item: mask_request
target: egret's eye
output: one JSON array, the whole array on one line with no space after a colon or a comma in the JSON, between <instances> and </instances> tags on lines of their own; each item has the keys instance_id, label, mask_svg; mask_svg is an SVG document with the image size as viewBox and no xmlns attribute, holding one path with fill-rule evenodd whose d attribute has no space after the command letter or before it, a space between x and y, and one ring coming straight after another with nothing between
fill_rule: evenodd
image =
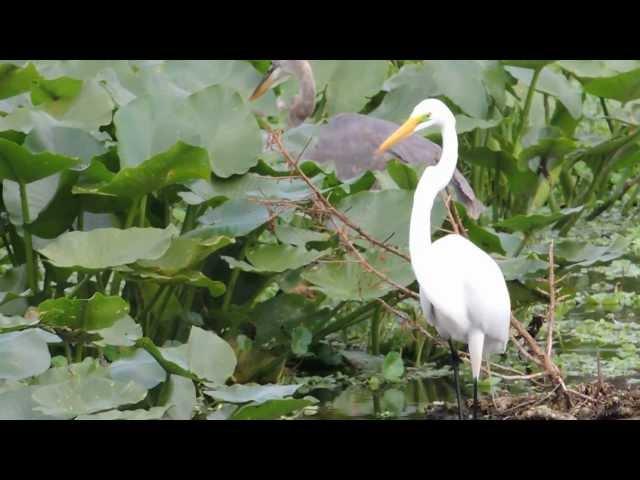
<instances>
[{"instance_id":1,"label":"egret's eye","mask_svg":"<svg viewBox=\"0 0 640 480\"><path fill-rule=\"evenodd\" d=\"M427 114L423 114L420 118L420 123L424 122L430 119L431 115L431 113L425 113Z\"/></svg>"}]
</instances>

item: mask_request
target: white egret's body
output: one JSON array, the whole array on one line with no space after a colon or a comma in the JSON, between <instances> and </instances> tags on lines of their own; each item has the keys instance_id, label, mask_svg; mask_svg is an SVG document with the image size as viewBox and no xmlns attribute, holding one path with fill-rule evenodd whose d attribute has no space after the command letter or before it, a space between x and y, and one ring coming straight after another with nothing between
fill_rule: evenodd
<instances>
[{"instance_id":1,"label":"white egret's body","mask_svg":"<svg viewBox=\"0 0 640 480\"><path fill-rule=\"evenodd\" d=\"M500 268L490 256L464 237L453 234L443 237L432 243L430 236L430 215L436 195L447 186L456 168L458 153L458 145L454 116L442 102L432 99L421 102L415 109L409 120L380 147L380 152L414 131L435 125L441 128L443 144L441 158L437 165L426 168L415 191L411 216L409 245L412 267L420 286L421 305L427 321L432 324L443 338L459 341L468 344L476 390L483 356L495 352L504 353L508 341L511 308L507 286Z\"/></svg>"}]
</instances>

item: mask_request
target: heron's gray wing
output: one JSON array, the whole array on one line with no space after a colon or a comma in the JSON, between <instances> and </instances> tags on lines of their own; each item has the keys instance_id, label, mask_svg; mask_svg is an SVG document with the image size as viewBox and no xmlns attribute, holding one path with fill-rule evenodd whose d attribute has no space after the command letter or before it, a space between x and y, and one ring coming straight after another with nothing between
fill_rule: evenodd
<instances>
[{"instance_id":1,"label":"heron's gray wing","mask_svg":"<svg viewBox=\"0 0 640 480\"><path fill-rule=\"evenodd\" d=\"M327 124L322 126L317 141L303 156L318 163L334 163L338 177L344 181L356 177L367 170L383 170L390 159L396 158L413 165L421 164L434 165L439 161L441 149L438 145L418 135L413 135L397 144L388 152L381 156L374 155L376 150L400 125L381 119L353 113L343 113L332 117ZM483 208L466 179L457 169L451 183L458 200L464 204L472 217L477 218Z\"/></svg>"}]
</instances>

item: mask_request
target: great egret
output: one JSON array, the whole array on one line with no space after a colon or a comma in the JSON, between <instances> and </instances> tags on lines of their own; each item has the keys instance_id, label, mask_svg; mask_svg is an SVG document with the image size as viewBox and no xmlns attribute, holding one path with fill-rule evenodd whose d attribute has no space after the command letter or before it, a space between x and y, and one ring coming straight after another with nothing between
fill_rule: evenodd
<instances>
[{"instance_id":1,"label":"great egret","mask_svg":"<svg viewBox=\"0 0 640 480\"><path fill-rule=\"evenodd\" d=\"M468 343L474 382L474 406L473 419L477 418L478 407L477 386L483 354L488 357L490 353L504 353L509 337L510 313L510 298L504 277L498 265L490 256L464 237L454 234L447 235L431 243L430 232L430 215L436 195L447 186L455 170L458 157L458 144L455 117L442 101L435 99L426 99L415 107L409 119L380 145L378 151L382 152L413 133L433 125L441 129L443 143L441 159L437 165L426 168L418 183L414 196L410 224L409 247L412 266L420 287L421 306L426 318L444 339L448 339L452 354L459 417L462 418L457 356L452 340Z\"/></svg>"},{"instance_id":2,"label":"great egret","mask_svg":"<svg viewBox=\"0 0 640 480\"><path fill-rule=\"evenodd\" d=\"M438 145L418 135L409 135L391 149L384 155L376 155L375 150L390 134L398 128L397 124L381 119L355 113L341 113L330 118L327 124L320 126L317 141L310 144L304 153L304 158L323 164L334 162L338 178L344 181L354 178L368 170L383 170L390 159L395 157L406 163L414 165L436 165L442 151ZM290 127L298 126L313 113L315 106L316 85L310 63L305 60L274 60L270 68L251 96L250 100L255 100L272 88L284 82L292 76L298 80L300 91L293 99L289 106L288 122ZM464 204L470 216L477 219L483 208L465 177L456 169L451 182L456 199Z\"/></svg>"}]
</instances>

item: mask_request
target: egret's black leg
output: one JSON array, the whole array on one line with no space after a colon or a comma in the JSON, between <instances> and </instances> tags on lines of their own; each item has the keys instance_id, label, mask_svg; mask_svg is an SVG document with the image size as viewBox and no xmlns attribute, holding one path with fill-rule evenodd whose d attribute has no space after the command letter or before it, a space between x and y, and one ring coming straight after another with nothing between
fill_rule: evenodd
<instances>
[{"instance_id":1,"label":"egret's black leg","mask_svg":"<svg viewBox=\"0 0 640 480\"><path fill-rule=\"evenodd\" d=\"M477 382L478 382L477 378L474 378L474 402L473 419L476 420L478 416L479 405L478 400L478 386Z\"/></svg>"},{"instance_id":2,"label":"egret's black leg","mask_svg":"<svg viewBox=\"0 0 640 480\"><path fill-rule=\"evenodd\" d=\"M451 357L452 367L454 372L454 376L458 409L458 415L460 421L463 417L462 415L461 396L459 378L459 366L460 360L456 350L454 347L453 342L449 339L449 344L451 351Z\"/></svg>"}]
</instances>

